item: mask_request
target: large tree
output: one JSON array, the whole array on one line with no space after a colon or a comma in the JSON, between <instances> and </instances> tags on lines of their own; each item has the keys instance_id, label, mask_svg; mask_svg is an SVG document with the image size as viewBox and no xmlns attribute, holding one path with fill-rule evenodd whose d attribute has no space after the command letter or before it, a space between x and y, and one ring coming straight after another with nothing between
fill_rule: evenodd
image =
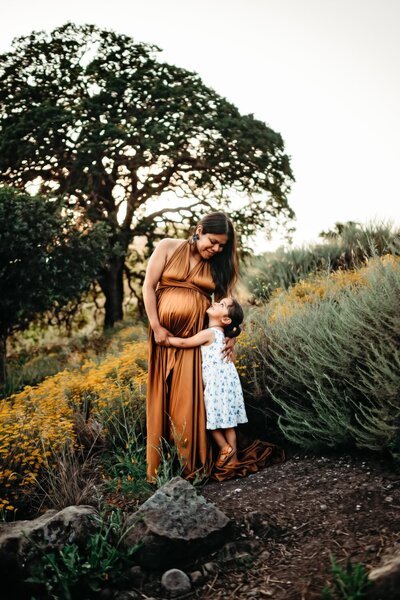
<instances>
[{"instance_id":1,"label":"large tree","mask_svg":"<svg viewBox=\"0 0 400 600\"><path fill-rule=\"evenodd\" d=\"M0 56L0 181L26 190L34 182L42 194L57 193L68 196L70 204L83 208L89 221L108 221L112 228L111 239L115 254L102 272L99 282L106 297L106 326L122 318L123 276L128 245L138 236L148 236L147 251L151 250L154 237L166 224L181 220L188 226L193 224L200 214L218 207L227 210L236 221L240 235L250 235L277 217L293 217L286 199L292 174L281 135L250 115L242 116L232 104L202 83L198 75L158 60L157 47L135 41L129 37L95 27L67 24L50 33L38 32L15 40L11 51ZM230 207L229 199L235 197L235 211ZM153 201L160 196L162 201L156 207Z\"/></svg>"},{"instance_id":2,"label":"large tree","mask_svg":"<svg viewBox=\"0 0 400 600\"><path fill-rule=\"evenodd\" d=\"M99 223L91 227L79 220L77 213L66 208L61 200L47 200L43 197L33 196L0 186L0 389L4 386L6 366L6 342L9 335L16 331L25 329L35 318L50 310L57 314L69 301L77 299L86 291L97 274L99 269L107 260L107 226Z\"/></svg>"}]
</instances>

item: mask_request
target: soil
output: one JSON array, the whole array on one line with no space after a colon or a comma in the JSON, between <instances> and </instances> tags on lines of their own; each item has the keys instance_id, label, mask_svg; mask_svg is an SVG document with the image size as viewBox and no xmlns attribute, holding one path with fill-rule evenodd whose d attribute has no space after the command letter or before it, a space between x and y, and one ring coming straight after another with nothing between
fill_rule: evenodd
<instances>
[{"instance_id":1,"label":"soil","mask_svg":"<svg viewBox=\"0 0 400 600\"><path fill-rule=\"evenodd\" d=\"M387 461L352 455L331 455L319 456L292 454L284 463L267 468L246 478L219 483L210 482L198 491L228 515L234 523L233 539L222 549L196 565L183 569L189 573L197 570L198 582L190 593L180 598L236 599L313 600L322 597L322 587L332 581L330 555L334 556L339 564L345 568L348 560L353 564L360 562L369 570L379 565L384 554L400 548L400 470ZM147 598L166 598L159 585L159 576L147 582L138 597Z\"/></svg>"}]
</instances>

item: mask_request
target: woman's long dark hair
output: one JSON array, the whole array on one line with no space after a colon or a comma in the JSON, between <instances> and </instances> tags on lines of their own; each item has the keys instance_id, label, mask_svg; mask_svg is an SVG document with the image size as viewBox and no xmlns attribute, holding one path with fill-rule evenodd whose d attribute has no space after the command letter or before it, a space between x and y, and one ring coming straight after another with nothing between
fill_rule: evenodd
<instances>
[{"instance_id":1,"label":"woman's long dark hair","mask_svg":"<svg viewBox=\"0 0 400 600\"><path fill-rule=\"evenodd\" d=\"M228 240L222 252L214 255L210 260L211 269L213 278L216 285L215 294L217 298L221 298L229 294L238 278L239 274L237 254L237 248L236 235L232 221L222 212L215 212L209 214L202 218L198 224L202 226L202 233L227 234Z\"/></svg>"}]
</instances>

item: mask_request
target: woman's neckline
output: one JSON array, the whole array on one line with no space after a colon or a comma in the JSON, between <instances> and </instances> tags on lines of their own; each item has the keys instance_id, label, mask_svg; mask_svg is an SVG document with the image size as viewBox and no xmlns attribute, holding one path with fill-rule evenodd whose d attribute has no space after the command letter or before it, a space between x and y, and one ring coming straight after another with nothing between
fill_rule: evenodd
<instances>
[{"instance_id":1,"label":"woman's neckline","mask_svg":"<svg viewBox=\"0 0 400 600\"><path fill-rule=\"evenodd\" d=\"M190 274L197 268L200 263L204 262L204 260L199 253L196 254L200 257L199 260L195 260L193 265L191 265L191 258L195 259L194 258L195 255L194 255L192 251L192 245L190 241L189 239L187 242L189 246L189 274Z\"/></svg>"}]
</instances>

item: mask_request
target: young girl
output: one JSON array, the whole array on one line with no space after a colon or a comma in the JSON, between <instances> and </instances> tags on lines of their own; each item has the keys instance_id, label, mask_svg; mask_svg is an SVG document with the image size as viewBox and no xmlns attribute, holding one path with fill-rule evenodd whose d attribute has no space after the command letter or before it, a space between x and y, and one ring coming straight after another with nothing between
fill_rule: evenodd
<instances>
[{"instance_id":1,"label":"young girl","mask_svg":"<svg viewBox=\"0 0 400 600\"><path fill-rule=\"evenodd\" d=\"M201 346L205 405L207 418L207 427L220 450L216 463L216 467L222 467L235 456L237 449L235 426L239 423L246 423L247 419L240 380L234 364L224 360L222 353L225 337L236 337L241 332L240 325L243 320L243 311L239 303L231 298L224 298L219 302L215 302L206 311L209 318L209 327L193 336L188 338L168 337L168 341L171 346L181 348L190 348Z\"/></svg>"}]
</instances>

